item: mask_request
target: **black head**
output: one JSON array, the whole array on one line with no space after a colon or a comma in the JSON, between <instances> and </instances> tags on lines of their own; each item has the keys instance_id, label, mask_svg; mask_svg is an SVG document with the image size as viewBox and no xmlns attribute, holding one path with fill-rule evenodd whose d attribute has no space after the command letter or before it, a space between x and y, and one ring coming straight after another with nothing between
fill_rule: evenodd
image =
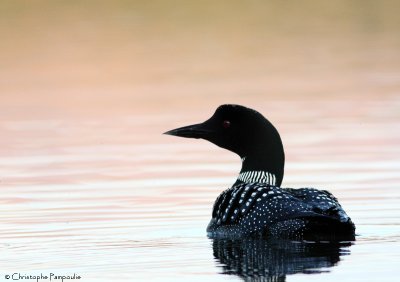
<instances>
[{"instance_id":1,"label":"black head","mask_svg":"<svg viewBox=\"0 0 400 282\"><path fill-rule=\"evenodd\" d=\"M165 134L190 138L201 138L209 141L221 147L236 153L244 160L242 170L264 170L279 175L283 175L284 156L282 143L279 134L273 125L264 117L256 111L243 106L226 104L219 106L211 118L202 123L179 128L165 132Z\"/></svg>"}]
</instances>

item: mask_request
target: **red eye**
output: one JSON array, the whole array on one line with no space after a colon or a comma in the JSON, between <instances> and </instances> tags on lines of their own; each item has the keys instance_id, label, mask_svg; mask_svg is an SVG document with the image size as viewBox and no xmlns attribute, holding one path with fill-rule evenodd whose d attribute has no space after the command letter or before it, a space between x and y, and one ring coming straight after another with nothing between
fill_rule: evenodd
<instances>
[{"instance_id":1,"label":"red eye","mask_svg":"<svg viewBox=\"0 0 400 282\"><path fill-rule=\"evenodd\" d=\"M224 128L229 128L231 124L229 120L227 120L223 121L223 124L222 124Z\"/></svg>"}]
</instances>

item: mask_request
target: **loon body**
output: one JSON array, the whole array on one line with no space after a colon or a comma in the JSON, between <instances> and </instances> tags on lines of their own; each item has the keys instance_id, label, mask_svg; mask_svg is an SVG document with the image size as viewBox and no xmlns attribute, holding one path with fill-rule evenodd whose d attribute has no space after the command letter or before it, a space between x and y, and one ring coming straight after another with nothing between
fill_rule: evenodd
<instances>
[{"instance_id":1,"label":"loon body","mask_svg":"<svg viewBox=\"0 0 400 282\"><path fill-rule=\"evenodd\" d=\"M178 128L164 133L171 135L190 138L201 138L238 154L242 160L242 168L234 185L220 194L213 207L212 218L207 228L208 236L213 237L273 237L289 239L326 240L354 240L355 226L342 208L337 199L328 191L311 188L304 188L296 189L280 187L283 179L285 157L282 143L279 133L275 128L266 118L256 111L239 105L221 105L216 111L212 117L203 123Z\"/></svg>"}]
</instances>

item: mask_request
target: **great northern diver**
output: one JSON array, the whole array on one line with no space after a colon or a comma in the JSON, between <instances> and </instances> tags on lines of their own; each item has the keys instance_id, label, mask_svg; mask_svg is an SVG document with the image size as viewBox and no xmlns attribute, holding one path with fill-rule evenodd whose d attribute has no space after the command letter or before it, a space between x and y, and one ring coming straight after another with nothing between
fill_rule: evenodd
<instances>
[{"instance_id":1,"label":"great northern diver","mask_svg":"<svg viewBox=\"0 0 400 282\"><path fill-rule=\"evenodd\" d=\"M179 128L165 132L165 134L189 138L202 138L239 155L242 160L242 168L236 181L232 187L222 192L216 200L213 209L212 218L207 228L207 232L210 238L233 237L272 237L288 239L311 240L354 240L355 232L355 226L336 199L332 194L325 190L319 190L312 188L281 188L284 171L285 156L281 139L277 130L265 117L255 110L239 105L226 104L219 106L213 116L202 123Z\"/></svg>"}]
</instances>

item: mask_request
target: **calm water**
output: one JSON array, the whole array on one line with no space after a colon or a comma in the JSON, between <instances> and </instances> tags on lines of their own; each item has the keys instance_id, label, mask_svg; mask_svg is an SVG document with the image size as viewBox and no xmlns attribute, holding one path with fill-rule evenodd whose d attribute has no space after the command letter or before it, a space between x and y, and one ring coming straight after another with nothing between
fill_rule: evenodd
<instances>
[{"instance_id":1,"label":"calm water","mask_svg":"<svg viewBox=\"0 0 400 282\"><path fill-rule=\"evenodd\" d=\"M0 6L0 132L1 246L0 281L12 274L31 275L43 274L80 275L81 279L67 281L286 281L397 281L400 256L400 39L399 4L394 1L336 1L330 4L317 1L305 1L301 4L255 1L250 3L202 1L197 4L180 1L156 1L146 2L104 1L71 3L67 1L43 1L39 4L3 0ZM203 140L189 140L162 135L166 130L205 120L222 103L237 103L258 109L276 125L285 144L287 162L283 187L315 187L330 190L340 201L357 226L357 239L355 243L321 244L284 241L252 240L233 241L208 239L205 232L215 198L233 183L240 168L240 158Z\"/></svg>"}]
</instances>

